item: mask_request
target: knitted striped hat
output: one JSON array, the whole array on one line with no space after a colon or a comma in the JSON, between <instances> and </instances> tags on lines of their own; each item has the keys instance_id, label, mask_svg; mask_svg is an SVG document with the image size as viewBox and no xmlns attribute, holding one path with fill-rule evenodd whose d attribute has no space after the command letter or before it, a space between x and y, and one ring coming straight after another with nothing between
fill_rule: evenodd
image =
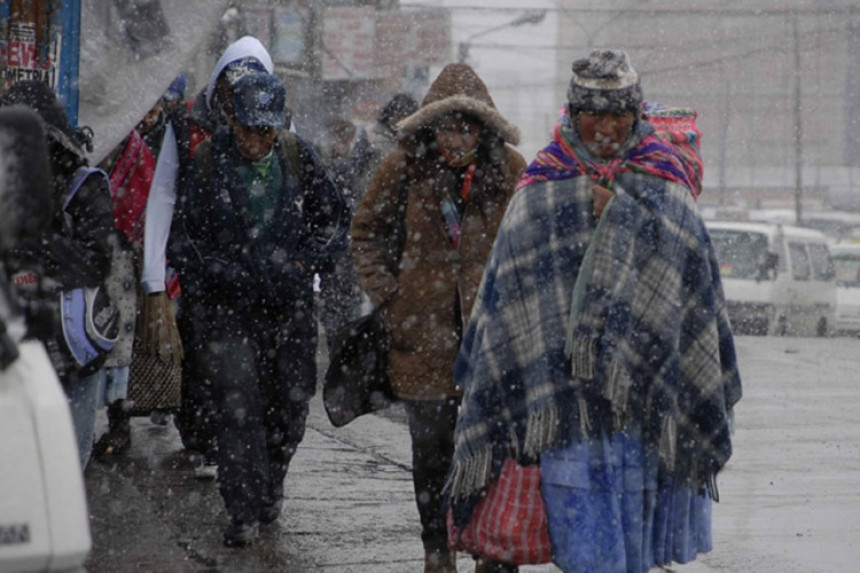
<instances>
[{"instance_id":1,"label":"knitted striped hat","mask_svg":"<svg viewBox=\"0 0 860 573\"><path fill-rule=\"evenodd\" d=\"M621 113L627 111L639 111L643 97L638 75L629 62L626 52L619 50L596 50L591 53L589 57L576 60L572 63L573 75L570 82L567 95L572 115L579 111L587 111Z\"/></svg>"}]
</instances>

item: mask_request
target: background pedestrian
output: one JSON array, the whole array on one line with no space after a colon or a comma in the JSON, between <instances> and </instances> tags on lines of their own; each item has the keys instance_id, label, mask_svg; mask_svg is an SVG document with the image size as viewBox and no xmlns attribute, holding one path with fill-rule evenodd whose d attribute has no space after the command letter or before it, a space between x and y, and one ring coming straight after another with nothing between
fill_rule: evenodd
<instances>
[{"instance_id":1,"label":"background pedestrian","mask_svg":"<svg viewBox=\"0 0 860 573\"><path fill-rule=\"evenodd\" d=\"M23 105L36 111L45 122L51 166L54 207L50 226L41 236L24 238L16 246L8 263L10 272L21 296L37 305L51 304L59 318L59 292L78 287L103 287L111 269L111 243L114 230L109 183L103 173L87 172L73 196L69 193L79 169L89 167L84 150L88 140L83 132L72 128L64 109L52 90L43 82L29 80L15 83L0 99L0 106ZM95 417L104 387L104 372L79 370L58 348L58 335L62 327L58 322L54 332L41 333L40 339L48 348L69 401L82 469L88 464L93 445Z\"/></svg>"}]
</instances>

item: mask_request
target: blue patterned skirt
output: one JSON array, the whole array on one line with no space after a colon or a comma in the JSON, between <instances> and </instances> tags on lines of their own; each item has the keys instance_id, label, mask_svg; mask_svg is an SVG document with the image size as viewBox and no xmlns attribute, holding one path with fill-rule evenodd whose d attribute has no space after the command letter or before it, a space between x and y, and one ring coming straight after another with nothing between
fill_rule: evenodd
<instances>
[{"instance_id":1,"label":"blue patterned skirt","mask_svg":"<svg viewBox=\"0 0 860 573\"><path fill-rule=\"evenodd\" d=\"M693 561L698 553L710 551L712 547L711 524L711 499L694 491L690 484L680 483L660 471L656 451L646 450L637 432L630 431L578 441L541 454L541 486L546 508L555 564L567 573L644 573L656 566Z\"/></svg>"}]
</instances>

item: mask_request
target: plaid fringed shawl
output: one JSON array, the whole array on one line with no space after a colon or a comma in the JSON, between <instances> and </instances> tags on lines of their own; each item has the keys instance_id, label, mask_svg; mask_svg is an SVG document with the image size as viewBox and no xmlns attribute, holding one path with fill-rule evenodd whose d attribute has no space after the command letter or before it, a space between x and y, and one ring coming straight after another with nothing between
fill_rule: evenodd
<instances>
[{"instance_id":1,"label":"plaid fringed shawl","mask_svg":"<svg viewBox=\"0 0 860 573\"><path fill-rule=\"evenodd\" d=\"M689 189L669 179L629 170L615 174L615 194L596 231L592 212L592 178L572 174L530 183L514 195L499 230L462 344L454 375L464 393L455 436L455 455L446 490L457 523L466 523L482 490L493 481L508 455L525 464L537 462L540 452L568 438L615 430L630 424L641 428L647 446L659 449L664 469L716 497L714 477L732 454L727 413L741 397L741 387L716 257ZM575 283L577 304L571 314ZM584 268L587 249L594 244ZM648 138L640 131L640 142Z\"/></svg>"}]
</instances>

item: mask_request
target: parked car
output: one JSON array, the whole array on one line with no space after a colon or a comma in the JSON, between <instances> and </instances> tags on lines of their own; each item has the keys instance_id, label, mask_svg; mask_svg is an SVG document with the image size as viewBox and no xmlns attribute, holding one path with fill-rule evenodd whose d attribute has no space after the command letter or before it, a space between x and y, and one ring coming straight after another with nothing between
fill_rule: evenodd
<instances>
[{"instance_id":1,"label":"parked car","mask_svg":"<svg viewBox=\"0 0 860 573\"><path fill-rule=\"evenodd\" d=\"M745 212L745 216L739 217L723 217L722 220L758 222L791 225L817 230L825 234L830 243L853 242L860 240L860 214L851 212L828 210L812 210L804 211L801 223L797 224L797 212L793 209L777 208L779 209L752 209Z\"/></svg>"},{"instance_id":2,"label":"parked car","mask_svg":"<svg viewBox=\"0 0 860 573\"><path fill-rule=\"evenodd\" d=\"M837 292L837 304L836 327L838 332L848 334L860 335L860 244L842 244L830 246L836 274Z\"/></svg>"},{"instance_id":3,"label":"parked car","mask_svg":"<svg viewBox=\"0 0 860 573\"><path fill-rule=\"evenodd\" d=\"M860 239L860 214L840 211L813 211L808 213L804 214L801 226L808 228L819 230L825 234L831 242L850 242Z\"/></svg>"},{"instance_id":4,"label":"parked car","mask_svg":"<svg viewBox=\"0 0 860 573\"><path fill-rule=\"evenodd\" d=\"M816 336L828 336L835 328L837 300L835 274L826 237L822 232L787 225L763 223L709 222L708 229L717 253L732 326L737 334Z\"/></svg>"}]
</instances>

